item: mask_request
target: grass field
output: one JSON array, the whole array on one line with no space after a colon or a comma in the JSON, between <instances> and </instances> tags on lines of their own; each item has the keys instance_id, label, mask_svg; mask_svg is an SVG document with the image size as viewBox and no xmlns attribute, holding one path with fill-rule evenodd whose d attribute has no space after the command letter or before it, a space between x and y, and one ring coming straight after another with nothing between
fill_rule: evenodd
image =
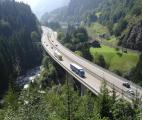
<instances>
[{"instance_id":1,"label":"grass field","mask_svg":"<svg viewBox=\"0 0 142 120\"><path fill-rule=\"evenodd\" d=\"M94 39L98 38L99 35L108 34L109 34L109 32L106 26L104 26L96 22L90 25L92 26L88 27L87 26L88 35ZM110 38L109 39L105 39L102 41L101 42L105 45L111 46L115 46L116 47L118 43L118 41L116 37L114 36L110 36Z\"/></svg>"},{"instance_id":2,"label":"grass field","mask_svg":"<svg viewBox=\"0 0 142 120\"><path fill-rule=\"evenodd\" d=\"M122 55L121 51L116 51L116 49L105 46L100 47L102 48L90 48L90 51L93 56L94 60L97 60L99 55L103 55L106 62L106 63L110 65L109 70L114 71L114 70L118 70L122 73L127 73L131 68L135 67L139 59L139 55L135 53L130 52L128 53L123 53Z\"/></svg>"},{"instance_id":3,"label":"grass field","mask_svg":"<svg viewBox=\"0 0 142 120\"><path fill-rule=\"evenodd\" d=\"M107 34L108 32L108 31L107 27L104 26L96 22L94 23L89 27L87 28L89 35L93 37L94 35L98 35Z\"/></svg>"},{"instance_id":4,"label":"grass field","mask_svg":"<svg viewBox=\"0 0 142 120\"><path fill-rule=\"evenodd\" d=\"M116 47L118 43L118 41L116 37L115 36L111 36L108 40L105 41L106 43L107 44L111 46L112 46Z\"/></svg>"}]
</instances>

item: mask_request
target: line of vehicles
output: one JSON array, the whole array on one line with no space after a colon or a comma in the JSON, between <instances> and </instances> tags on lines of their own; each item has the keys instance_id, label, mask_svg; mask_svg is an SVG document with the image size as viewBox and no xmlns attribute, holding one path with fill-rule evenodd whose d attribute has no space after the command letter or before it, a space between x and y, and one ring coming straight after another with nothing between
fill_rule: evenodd
<instances>
[{"instance_id":1,"label":"line of vehicles","mask_svg":"<svg viewBox=\"0 0 142 120\"><path fill-rule=\"evenodd\" d=\"M85 72L83 68L78 65L74 63L70 63L70 68L71 70L82 78L85 78ZM54 55L59 61L63 61L63 58L61 53L57 50L54 51ZM52 40L51 42L53 43L55 41ZM55 46L57 47L59 45L56 44ZM50 48L53 49L53 46ZM48 46L47 44L46 46ZM45 42L44 41L44 43L45 43Z\"/></svg>"},{"instance_id":2,"label":"line of vehicles","mask_svg":"<svg viewBox=\"0 0 142 120\"><path fill-rule=\"evenodd\" d=\"M72 63L71 62L70 67L71 70L82 78L85 78L85 72L83 68L78 65L74 63ZM63 61L63 58L61 53L57 50L55 50L54 53L54 55L58 60ZM53 49L53 47L50 48ZM47 44L46 46L48 46ZM52 42L53 42L53 41L52 40ZM45 42L44 41L44 43L45 43Z\"/></svg>"},{"instance_id":3,"label":"line of vehicles","mask_svg":"<svg viewBox=\"0 0 142 120\"><path fill-rule=\"evenodd\" d=\"M86 77L85 76L85 72L83 68L78 65L74 63L72 63L71 62L70 67L71 70L82 78ZM55 50L54 53L54 55L58 60L63 61L63 59L61 53L57 50Z\"/></svg>"}]
</instances>

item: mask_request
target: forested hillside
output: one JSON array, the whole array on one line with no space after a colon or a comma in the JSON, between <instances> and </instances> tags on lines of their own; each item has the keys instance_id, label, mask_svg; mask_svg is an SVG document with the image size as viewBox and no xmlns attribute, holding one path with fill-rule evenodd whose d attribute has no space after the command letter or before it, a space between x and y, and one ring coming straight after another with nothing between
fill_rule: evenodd
<instances>
[{"instance_id":1,"label":"forested hillside","mask_svg":"<svg viewBox=\"0 0 142 120\"><path fill-rule=\"evenodd\" d=\"M88 1L84 0L71 0L69 6L68 5L67 16L67 20L71 22L71 23L73 22L77 22L77 23L83 20L88 16L85 16L89 13L90 13L95 10L102 1L98 0L86 0Z\"/></svg>"},{"instance_id":2,"label":"forested hillside","mask_svg":"<svg viewBox=\"0 0 142 120\"><path fill-rule=\"evenodd\" d=\"M0 107L0 119L3 120L141 120L142 115L141 114L142 109L140 107L139 109L140 101L138 98L133 98L132 103L125 101L123 97L117 96L115 90L110 91L106 88L106 84L102 82L102 87L100 88L101 92L98 96L96 96L86 91L82 97L80 94L80 90L79 85L75 79L74 81L75 85L68 84L69 80L69 77L63 78L64 82L61 84L58 82L61 81L61 77L57 75L67 76L65 75L65 71L59 70L60 66L59 65L57 71L57 65L54 64L53 59L46 55L43 63L44 68L41 72L41 76L35 79L34 83L30 83L28 88L23 89L19 94L14 93L12 89L9 89L4 99L6 103ZM112 94L112 96L108 95Z\"/></svg>"},{"instance_id":3,"label":"forested hillside","mask_svg":"<svg viewBox=\"0 0 142 120\"><path fill-rule=\"evenodd\" d=\"M97 8L99 3L101 3L101 1L99 0L86 0L88 1L84 0L70 0L70 2L68 6L67 7L63 7L55 10L49 13L45 13L42 18L50 20L50 18L52 18L51 20L59 22L59 21L63 22L74 23L78 23L83 20L86 19L88 13L89 13L93 11Z\"/></svg>"},{"instance_id":4,"label":"forested hillside","mask_svg":"<svg viewBox=\"0 0 142 120\"><path fill-rule=\"evenodd\" d=\"M47 12L42 16L41 21L43 23L47 23L48 21L52 21L56 22L61 21L65 19L66 19L66 12L68 8L66 5L65 7L59 8L49 13Z\"/></svg>"},{"instance_id":5,"label":"forested hillside","mask_svg":"<svg viewBox=\"0 0 142 120\"><path fill-rule=\"evenodd\" d=\"M40 49L38 44L36 43L40 41L40 31L39 29L37 20L35 16L31 11L30 7L27 4L15 2L7 0L2 2L0 2L0 92L2 92L8 87L8 83L12 83L18 75L19 75L24 72L28 69L33 67L40 63L41 57Z\"/></svg>"},{"instance_id":6,"label":"forested hillside","mask_svg":"<svg viewBox=\"0 0 142 120\"><path fill-rule=\"evenodd\" d=\"M98 22L103 25L107 27L111 35L114 35L120 39L119 41L119 45L122 45L129 48L139 50L141 51L142 45L141 37L141 33L142 9L142 1L140 0L118 0L120 1L112 0L71 0L68 6L66 9L62 8L62 12L56 12L57 10L54 11L49 14L48 13L47 19L51 17L49 16L54 16L52 20L54 20L57 22L65 22L73 24L74 23L80 23L82 22L86 24L84 25L90 25L94 22ZM46 15L45 13L44 17Z\"/></svg>"},{"instance_id":7,"label":"forested hillside","mask_svg":"<svg viewBox=\"0 0 142 120\"><path fill-rule=\"evenodd\" d=\"M109 30L111 34L114 34L115 36L119 36L120 38L119 44L132 49L141 50L142 43L141 38L142 34L141 32L142 26L141 28L142 12L142 1L140 0L122 0L118 1L112 0L108 0L110 1L106 1L103 3L101 5L97 12L99 12L99 17L98 19L100 23L108 27Z\"/></svg>"}]
</instances>

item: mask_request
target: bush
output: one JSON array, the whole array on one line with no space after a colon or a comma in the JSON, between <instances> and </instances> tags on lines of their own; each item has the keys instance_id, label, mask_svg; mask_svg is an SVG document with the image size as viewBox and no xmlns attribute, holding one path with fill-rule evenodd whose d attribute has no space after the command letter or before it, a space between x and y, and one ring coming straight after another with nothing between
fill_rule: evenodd
<instances>
[{"instance_id":1,"label":"bush","mask_svg":"<svg viewBox=\"0 0 142 120\"><path fill-rule=\"evenodd\" d=\"M113 72L118 75L121 76L122 76L122 73L118 70L114 70Z\"/></svg>"},{"instance_id":2,"label":"bush","mask_svg":"<svg viewBox=\"0 0 142 120\"><path fill-rule=\"evenodd\" d=\"M124 29L127 27L128 23L126 20L121 20L114 29L113 32L116 36L120 36Z\"/></svg>"},{"instance_id":3,"label":"bush","mask_svg":"<svg viewBox=\"0 0 142 120\"><path fill-rule=\"evenodd\" d=\"M103 55L99 55L97 64L102 67L105 68L107 67L105 66L107 66Z\"/></svg>"},{"instance_id":4,"label":"bush","mask_svg":"<svg viewBox=\"0 0 142 120\"><path fill-rule=\"evenodd\" d=\"M115 48L116 51L120 51L119 50L118 46L117 48Z\"/></svg>"},{"instance_id":5,"label":"bush","mask_svg":"<svg viewBox=\"0 0 142 120\"><path fill-rule=\"evenodd\" d=\"M141 8L137 7L138 8L133 8L132 13L134 15L139 16L141 13Z\"/></svg>"},{"instance_id":6,"label":"bush","mask_svg":"<svg viewBox=\"0 0 142 120\"><path fill-rule=\"evenodd\" d=\"M117 55L120 57L122 57L123 54L119 52L117 52Z\"/></svg>"}]
</instances>

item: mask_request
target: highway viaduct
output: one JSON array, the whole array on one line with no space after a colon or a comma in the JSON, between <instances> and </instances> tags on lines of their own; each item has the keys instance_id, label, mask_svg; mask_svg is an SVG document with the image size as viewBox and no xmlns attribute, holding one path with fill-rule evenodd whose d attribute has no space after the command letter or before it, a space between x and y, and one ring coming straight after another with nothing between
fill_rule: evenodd
<instances>
[{"instance_id":1,"label":"highway viaduct","mask_svg":"<svg viewBox=\"0 0 142 120\"><path fill-rule=\"evenodd\" d=\"M60 66L67 71L69 75L70 75L80 82L82 86L82 91L84 91L84 87L88 89L97 95L100 93L100 88L102 84L103 81L105 81L109 90L115 89L118 96L119 94L120 98L122 96L127 99L130 100L135 96L133 95L128 92L129 90L129 88L127 88L124 86L123 85L124 82L129 82L131 86L131 91L132 89L135 93L137 91L141 97L142 93L142 88L139 86L119 76L114 74L109 71L102 68L79 56L75 55L75 54L58 42L57 37L57 32L56 32L51 29L44 26L42 26L42 32L43 30L42 36L42 40L41 38L42 45L45 50ZM82 67L85 71L85 78L82 78L73 72L70 68L70 63L75 63ZM61 61L57 58L54 55L54 51L57 50L62 54L63 60L64 61Z\"/></svg>"}]
</instances>

